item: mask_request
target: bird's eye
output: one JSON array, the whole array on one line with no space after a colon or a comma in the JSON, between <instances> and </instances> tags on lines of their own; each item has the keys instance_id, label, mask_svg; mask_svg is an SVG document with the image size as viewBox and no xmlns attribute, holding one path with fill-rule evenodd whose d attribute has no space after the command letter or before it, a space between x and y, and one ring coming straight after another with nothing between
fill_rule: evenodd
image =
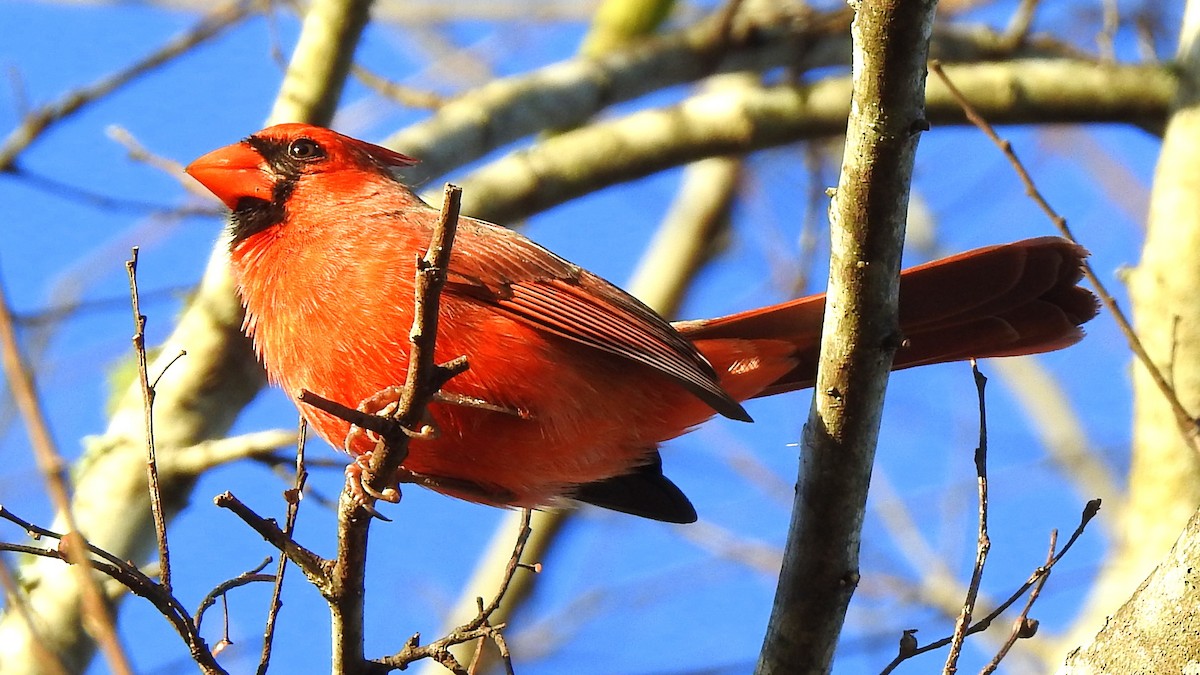
<instances>
[{"instance_id":1,"label":"bird's eye","mask_svg":"<svg viewBox=\"0 0 1200 675\"><path fill-rule=\"evenodd\" d=\"M325 152L319 143L309 138L299 138L291 143L288 147L288 156L293 159L303 161L313 161L325 157Z\"/></svg>"}]
</instances>

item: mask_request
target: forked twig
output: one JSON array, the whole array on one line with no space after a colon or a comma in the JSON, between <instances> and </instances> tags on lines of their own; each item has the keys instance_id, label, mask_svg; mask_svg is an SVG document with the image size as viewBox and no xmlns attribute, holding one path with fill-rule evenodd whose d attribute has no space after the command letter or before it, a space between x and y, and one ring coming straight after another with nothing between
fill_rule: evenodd
<instances>
[{"instance_id":1,"label":"forked twig","mask_svg":"<svg viewBox=\"0 0 1200 675\"><path fill-rule=\"evenodd\" d=\"M1032 588L1018 617L1014 620L1012 628L1007 638L988 665L981 671L981 675L986 675L995 671L1000 663L1017 640L1033 637L1036 633L1039 625L1038 621L1028 617L1030 610L1040 595L1041 591L1049 577L1050 572L1048 568L1046 573L1039 578ZM1052 529L1046 565L1050 564L1054 557L1058 534L1057 530Z\"/></svg>"},{"instance_id":2,"label":"forked twig","mask_svg":"<svg viewBox=\"0 0 1200 675\"><path fill-rule=\"evenodd\" d=\"M1101 499L1093 499L1086 504L1082 512L1080 522L1063 548L1043 565L1034 570L1026 581L990 613L966 629L967 636L990 628L992 622L1050 573L1053 567L1059 563L1082 534L1088 524L1100 511ZM894 671L899 664L908 658L944 647L950 644L953 638L947 637L919 647L910 647L912 635L907 632L901 642L901 649L896 658L881 670L881 675L886 675Z\"/></svg>"},{"instance_id":3,"label":"forked twig","mask_svg":"<svg viewBox=\"0 0 1200 675\"><path fill-rule=\"evenodd\" d=\"M256 567L233 578L220 583L207 594L200 604L193 617L193 621L198 632L200 630L205 612L216 603L217 599L225 596L229 590L252 583L275 581L277 575L261 574L263 569L272 562L272 558L268 557Z\"/></svg>"},{"instance_id":4,"label":"forked twig","mask_svg":"<svg viewBox=\"0 0 1200 675\"><path fill-rule=\"evenodd\" d=\"M501 580L501 584L490 602L484 606L482 598L478 598L479 612L473 619L459 626L442 638L423 646L419 644L420 634L413 635L400 652L379 660L378 664L389 669L404 669L410 664L420 659L429 658L439 662L456 674L469 672L450 651L450 647L475 640L490 639L497 644L508 674L513 673L511 659L501 633L504 624L492 625L490 619L500 605L518 569L525 568L540 571L540 565L528 566L520 560L531 532L531 511L523 509L517 539Z\"/></svg>"}]
</instances>

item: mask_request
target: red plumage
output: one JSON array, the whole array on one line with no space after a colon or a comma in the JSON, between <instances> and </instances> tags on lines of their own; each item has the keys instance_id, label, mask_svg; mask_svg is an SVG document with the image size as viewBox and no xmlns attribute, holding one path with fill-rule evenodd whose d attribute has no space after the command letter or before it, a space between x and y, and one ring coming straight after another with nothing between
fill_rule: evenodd
<instances>
[{"instance_id":1,"label":"red plumage","mask_svg":"<svg viewBox=\"0 0 1200 675\"><path fill-rule=\"evenodd\" d=\"M508 229L462 217L443 294L436 356L440 362L465 354L471 367L445 388L520 414L437 403L429 408L438 438L413 441L403 467L432 488L462 498L495 505L543 506L568 496L643 516L682 523L696 518L690 503L662 474L656 447L717 413L748 420L738 401L812 385L825 298L813 296L722 318L669 324L628 294ZM295 396L302 388L352 407L385 388L403 383L407 367L415 259L425 251L438 215L393 176L392 169L414 161L398 153L318 127L286 123L199 158L187 170L231 208L231 266L247 311L245 326L272 380ZM1044 352L1074 344L1098 308L1092 294L1077 285L1084 250L1065 240L1047 237L976 250L904 272L899 316L907 342L896 355L895 368L968 358ZM349 431L345 422L305 406L302 412L321 436L341 448Z\"/></svg>"}]
</instances>

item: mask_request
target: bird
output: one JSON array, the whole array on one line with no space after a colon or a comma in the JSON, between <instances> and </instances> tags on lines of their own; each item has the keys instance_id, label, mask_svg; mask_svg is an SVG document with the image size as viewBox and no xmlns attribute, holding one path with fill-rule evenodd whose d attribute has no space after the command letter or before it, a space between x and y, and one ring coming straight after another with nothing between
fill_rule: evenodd
<instances>
[{"instance_id":1,"label":"bird","mask_svg":"<svg viewBox=\"0 0 1200 675\"><path fill-rule=\"evenodd\" d=\"M460 219L441 296L435 359L440 363L465 355L470 368L444 385L447 397L430 403L426 413L434 433L412 440L401 468L407 481L465 500L501 507L554 508L580 502L669 523L695 522L698 514L687 496L664 475L659 446L717 415L749 422L742 401L813 386L826 299L820 294L716 318L671 323L619 287L547 250L514 230L465 216ZM195 159L185 170L230 209L227 230L230 268L245 310L244 327L271 381L293 396L305 390L352 408L371 405L406 380L412 327L415 259L426 251L440 212L422 201L397 175L416 160L393 150L313 125L288 123L272 126ZM899 284L899 328L904 340L894 357L893 369L967 359L1041 353L1065 348L1083 338L1082 325L1097 315L1099 302L1080 283L1086 250L1069 240L1047 236L973 250L905 270ZM344 420L298 402L307 423L330 444L361 458L374 446Z\"/></svg>"}]
</instances>

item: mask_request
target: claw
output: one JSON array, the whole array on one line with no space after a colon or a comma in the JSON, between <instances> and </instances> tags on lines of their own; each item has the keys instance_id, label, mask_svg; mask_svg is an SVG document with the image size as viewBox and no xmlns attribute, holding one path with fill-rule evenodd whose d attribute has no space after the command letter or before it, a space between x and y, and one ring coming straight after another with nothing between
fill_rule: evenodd
<instances>
[{"instance_id":1,"label":"claw","mask_svg":"<svg viewBox=\"0 0 1200 675\"><path fill-rule=\"evenodd\" d=\"M358 456L346 467L347 487L353 500L369 514L384 521L391 522L391 520L378 511L373 504L377 499L391 503L398 503L401 498L401 494L397 487L389 487L381 491L374 490L369 484L370 477L369 470L370 452Z\"/></svg>"},{"instance_id":2,"label":"claw","mask_svg":"<svg viewBox=\"0 0 1200 675\"><path fill-rule=\"evenodd\" d=\"M360 501L359 506L371 516L385 522L393 522L391 519L384 515L373 506L372 504Z\"/></svg>"}]
</instances>

